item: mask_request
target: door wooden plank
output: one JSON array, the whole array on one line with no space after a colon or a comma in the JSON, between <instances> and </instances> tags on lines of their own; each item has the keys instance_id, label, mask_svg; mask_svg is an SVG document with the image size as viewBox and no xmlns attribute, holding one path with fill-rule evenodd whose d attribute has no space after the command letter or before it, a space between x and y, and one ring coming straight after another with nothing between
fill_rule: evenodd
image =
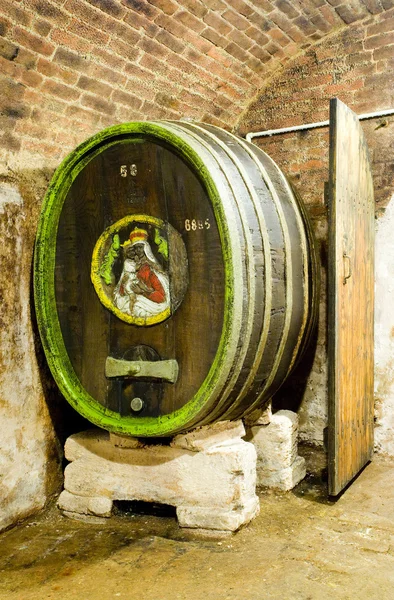
<instances>
[{"instance_id":1,"label":"door wooden plank","mask_svg":"<svg viewBox=\"0 0 394 600\"><path fill-rule=\"evenodd\" d=\"M374 368L373 341L374 275L374 205L371 169L367 146L357 115L338 99L332 99L330 107L330 148L328 315L329 410L328 449L329 494L338 495L371 458L373 450L373 372Z\"/></svg>"}]
</instances>

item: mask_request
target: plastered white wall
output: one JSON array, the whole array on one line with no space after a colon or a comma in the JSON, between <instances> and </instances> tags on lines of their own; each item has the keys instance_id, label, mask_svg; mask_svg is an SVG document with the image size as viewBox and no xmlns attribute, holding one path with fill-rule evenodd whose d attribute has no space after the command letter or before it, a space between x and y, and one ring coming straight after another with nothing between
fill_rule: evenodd
<instances>
[{"instance_id":1,"label":"plastered white wall","mask_svg":"<svg viewBox=\"0 0 394 600\"><path fill-rule=\"evenodd\" d=\"M376 261L375 265L375 417L376 421L375 432L375 450L380 453L394 456L394 195L384 214L377 222L375 248Z\"/></svg>"},{"instance_id":2,"label":"plastered white wall","mask_svg":"<svg viewBox=\"0 0 394 600\"><path fill-rule=\"evenodd\" d=\"M0 530L5 528L41 508L47 499L53 485L56 469L54 432L42 389L36 357L30 307L32 236L29 232L29 217L22 197L17 188L3 183L0 187L0 261L2 266L0 276L0 297L1 301L0 320L1 341L0 348Z\"/></svg>"}]
</instances>

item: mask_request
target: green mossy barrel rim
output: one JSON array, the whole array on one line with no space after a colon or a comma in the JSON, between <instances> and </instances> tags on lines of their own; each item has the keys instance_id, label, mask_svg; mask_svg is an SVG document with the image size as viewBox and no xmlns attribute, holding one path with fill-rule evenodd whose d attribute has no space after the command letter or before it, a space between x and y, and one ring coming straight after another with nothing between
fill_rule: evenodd
<instances>
[{"instance_id":1,"label":"green mossy barrel rim","mask_svg":"<svg viewBox=\"0 0 394 600\"><path fill-rule=\"evenodd\" d=\"M143 437L166 436L186 429L189 423L193 422L210 397L215 397L218 381L231 366L227 356L232 331L237 325L234 316L234 275L232 267L232 240L228 230L226 216L214 181L200 156L182 137L171 131L171 122L130 122L108 128L85 141L66 157L54 174L43 203L36 239L34 262L34 286L35 306L39 331L49 367L62 394L77 411L95 425L116 433ZM67 193L78 174L95 155L111 145L140 135L169 145L180 155L198 176L205 188L213 208L221 240L225 271L225 305L223 329L215 359L205 380L196 394L183 407L172 413L156 417L126 417L108 409L93 398L82 385L71 364L64 342L58 317L55 293L55 276L56 238L59 219Z\"/></svg>"}]
</instances>

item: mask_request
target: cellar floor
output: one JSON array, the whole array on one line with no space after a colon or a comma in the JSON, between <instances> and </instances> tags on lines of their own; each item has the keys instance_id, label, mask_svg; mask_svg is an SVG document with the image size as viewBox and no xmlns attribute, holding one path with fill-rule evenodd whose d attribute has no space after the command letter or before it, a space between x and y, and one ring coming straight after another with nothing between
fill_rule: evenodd
<instances>
[{"instance_id":1,"label":"cellar floor","mask_svg":"<svg viewBox=\"0 0 394 600\"><path fill-rule=\"evenodd\" d=\"M336 502L328 498L324 478L324 454L313 449L302 448L308 467L308 477L290 493L260 493L261 511L257 518L234 535L220 539L196 539L181 531L169 508L146 505L118 505L118 514L103 525L82 523L62 517L54 505L39 515L0 535L0 600L117 600L271 600L344 600L348 599L389 600L394 599L394 463L376 458Z\"/></svg>"}]
</instances>

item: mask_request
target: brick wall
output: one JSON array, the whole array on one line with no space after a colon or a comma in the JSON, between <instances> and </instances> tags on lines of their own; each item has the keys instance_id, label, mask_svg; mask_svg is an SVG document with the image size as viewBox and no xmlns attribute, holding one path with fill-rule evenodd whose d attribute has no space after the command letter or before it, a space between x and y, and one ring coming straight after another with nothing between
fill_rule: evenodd
<instances>
[{"instance_id":1,"label":"brick wall","mask_svg":"<svg viewBox=\"0 0 394 600\"><path fill-rule=\"evenodd\" d=\"M1 157L19 156L38 165L50 161L54 164L83 139L108 125L129 120L190 117L230 128L264 83L268 74L329 33L371 15L385 12L392 4L392 0L354 0L350 5L339 0L308 0L304 2L233 0L50 0L0 0L0 83L1 89L0 118L3 134L0 140Z\"/></svg>"},{"instance_id":2,"label":"brick wall","mask_svg":"<svg viewBox=\"0 0 394 600\"><path fill-rule=\"evenodd\" d=\"M290 62L284 70L270 78L238 124L238 132L244 134L248 131L259 131L327 120L329 116L329 99L336 96L359 114L394 108L394 8L373 18L369 18L317 43L304 54ZM327 414L326 297L327 241L327 212L324 183L328 181L328 127L270 137L255 138L254 141L278 163L305 201L318 239L322 270L322 282L319 329L315 356L310 356L276 397L276 405L300 409L302 434L307 440L322 443ZM378 226L394 193L394 115L361 122L371 154ZM385 382L385 395L390 397L390 405L394 403L393 369L380 364L376 371L376 406L383 404L379 387ZM379 249L377 266L387 273L386 286L393 273L391 263L385 264L389 252ZM387 309L382 323L382 311L376 309L376 330L390 331L394 321L393 313L391 325L387 320ZM377 422L379 433L386 428L386 439L394 424L385 422L385 407L380 407ZM394 446L385 444L380 450L394 455ZM377 303L380 294L377 286Z\"/></svg>"}]
</instances>

